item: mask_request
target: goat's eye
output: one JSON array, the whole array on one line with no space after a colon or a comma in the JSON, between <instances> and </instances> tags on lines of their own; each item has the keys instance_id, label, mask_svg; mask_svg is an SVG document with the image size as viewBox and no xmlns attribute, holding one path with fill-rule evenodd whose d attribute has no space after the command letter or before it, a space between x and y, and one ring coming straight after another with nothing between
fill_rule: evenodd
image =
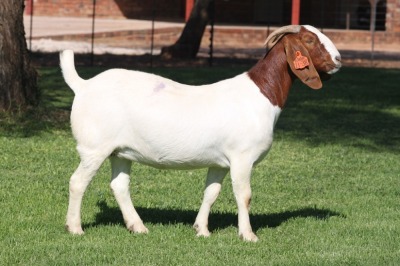
<instances>
[{"instance_id":1,"label":"goat's eye","mask_svg":"<svg viewBox=\"0 0 400 266\"><path fill-rule=\"evenodd\" d=\"M306 44L313 44L314 43L314 39L312 38L306 38L305 41Z\"/></svg>"},{"instance_id":2,"label":"goat's eye","mask_svg":"<svg viewBox=\"0 0 400 266\"><path fill-rule=\"evenodd\" d=\"M315 43L315 39L312 35L308 34L305 34L303 37L303 42L306 44L310 45Z\"/></svg>"}]
</instances>

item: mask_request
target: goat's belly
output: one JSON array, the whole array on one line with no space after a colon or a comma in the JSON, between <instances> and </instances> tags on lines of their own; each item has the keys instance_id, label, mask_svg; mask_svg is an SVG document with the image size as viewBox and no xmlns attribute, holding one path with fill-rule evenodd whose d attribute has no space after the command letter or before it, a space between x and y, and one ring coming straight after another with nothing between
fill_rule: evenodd
<instances>
[{"instance_id":1,"label":"goat's belly","mask_svg":"<svg viewBox=\"0 0 400 266\"><path fill-rule=\"evenodd\" d=\"M169 153L163 152L165 153L149 152L140 152L137 150L130 148L121 148L114 151L113 155L122 158L137 162L157 168L162 169L194 169L210 167L216 167L229 168L229 160L222 154L218 152L214 151L193 152L189 151L182 151L178 152L174 151Z\"/></svg>"}]
</instances>

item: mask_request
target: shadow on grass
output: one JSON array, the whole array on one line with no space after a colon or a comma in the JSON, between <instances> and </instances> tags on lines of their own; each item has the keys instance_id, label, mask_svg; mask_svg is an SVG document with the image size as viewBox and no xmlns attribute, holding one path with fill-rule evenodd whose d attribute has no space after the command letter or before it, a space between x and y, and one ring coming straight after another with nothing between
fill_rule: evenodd
<instances>
[{"instance_id":1,"label":"shadow on grass","mask_svg":"<svg viewBox=\"0 0 400 266\"><path fill-rule=\"evenodd\" d=\"M52 110L38 109L34 111L29 111L25 113L16 115L10 116L6 114L0 114L0 136L5 137L23 138L27 138L37 136L42 133L49 132L56 130L66 131L69 130L69 111L59 110Z\"/></svg>"},{"instance_id":2,"label":"shadow on grass","mask_svg":"<svg viewBox=\"0 0 400 266\"><path fill-rule=\"evenodd\" d=\"M326 220L332 217L337 216L345 218L343 214L326 209L312 208L309 207L296 210L270 214L251 214L250 218L253 229L255 232L264 228L275 228L288 221L289 220L299 218L312 218L318 220ZM194 222L197 215L197 211L189 210L178 210L136 207L136 209L143 221L145 223L168 225L173 224L178 224L193 225ZM121 211L116 207L109 207L105 201L99 201L97 204L101 211L96 216L96 220L95 222L83 225L84 229L90 227L95 227L101 225L118 225L125 226ZM209 229L212 230L222 229L233 226L237 227L237 215L232 213L211 213L209 219Z\"/></svg>"},{"instance_id":3,"label":"shadow on grass","mask_svg":"<svg viewBox=\"0 0 400 266\"><path fill-rule=\"evenodd\" d=\"M291 92L286 106L277 124L275 134L306 142L312 146L331 144L339 144L346 146L361 148L370 151L380 151L400 152L400 131L396 129L400 123L400 92L398 86L400 70L347 68L342 70L329 81L325 83L323 88L318 91L311 90L297 81Z\"/></svg>"},{"instance_id":4,"label":"shadow on grass","mask_svg":"<svg viewBox=\"0 0 400 266\"><path fill-rule=\"evenodd\" d=\"M384 111L376 110L361 110L356 107L340 107L317 105L304 107L299 106L291 108L290 112L284 113L279 121L275 132L281 136L304 141L312 146L316 146L336 143L345 146L360 148L370 151L375 152L387 151L392 152L400 152L400 131L396 129L400 123L400 115L395 115Z\"/></svg>"}]
</instances>

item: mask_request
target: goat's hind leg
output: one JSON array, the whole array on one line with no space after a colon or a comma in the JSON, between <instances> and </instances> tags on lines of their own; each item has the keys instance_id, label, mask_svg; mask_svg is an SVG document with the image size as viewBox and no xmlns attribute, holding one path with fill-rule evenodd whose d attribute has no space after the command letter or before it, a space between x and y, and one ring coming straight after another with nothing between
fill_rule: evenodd
<instances>
[{"instance_id":1,"label":"goat's hind leg","mask_svg":"<svg viewBox=\"0 0 400 266\"><path fill-rule=\"evenodd\" d=\"M80 235L84 233L81 226L81 205L84 193L87 187L101 165L104 159L98 160L89 160L82 156L81 157L81 161L78 167L70 179L69 188L69 203L67 213L65 229L71 233Z\"/></svg>"},{"instance_id":2,"label":"goat's hind leg","mask_svg":"<svg viewBox=\"0 0 400 266\"><path fill-rule=\"evenodd\" d=\"M196 219L194 226L193 226L196 230L198 236L202 236L207 237L211 235L208 229L208 221L210 210L213 204L217 198L220 192L223 180L229 170L221 168L209 168L206 183L206 187L204 193L203 201Z\"/></svg>"},{"instance_id":3,"label":"goat's hind leg","mask_svg":"<svg viewBox=\"0 0 400 266\"><path fill-rule=\"evenodd\" d=\"M137 233L148 233L148 229L144 225L141 219L135 209L132 202L130 195L129 187L130 179L131 161L113 156L110 157L112 169L112 180L110 185L112 189L116 199L119 205L127 228L131 231Z\"/></svg>"}]
</instances>

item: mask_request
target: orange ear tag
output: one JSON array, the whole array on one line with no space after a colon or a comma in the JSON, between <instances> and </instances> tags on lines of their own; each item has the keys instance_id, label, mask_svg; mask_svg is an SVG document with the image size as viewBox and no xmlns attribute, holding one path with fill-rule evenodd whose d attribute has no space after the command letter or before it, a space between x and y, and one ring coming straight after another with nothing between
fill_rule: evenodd
<instances>
[{"instance_id":1,"label":"orange ear tag","mask_svg":"<svg viewBox=\"0 0 400 266\"><path fill-rule=\"evenodd\" d=\"M296 51L296 57L294 61L293 61L295 69L302 69L308 66L309 66L309 62L307 57L303 56L300 51Z\"/></svg>"}]
</instances>

